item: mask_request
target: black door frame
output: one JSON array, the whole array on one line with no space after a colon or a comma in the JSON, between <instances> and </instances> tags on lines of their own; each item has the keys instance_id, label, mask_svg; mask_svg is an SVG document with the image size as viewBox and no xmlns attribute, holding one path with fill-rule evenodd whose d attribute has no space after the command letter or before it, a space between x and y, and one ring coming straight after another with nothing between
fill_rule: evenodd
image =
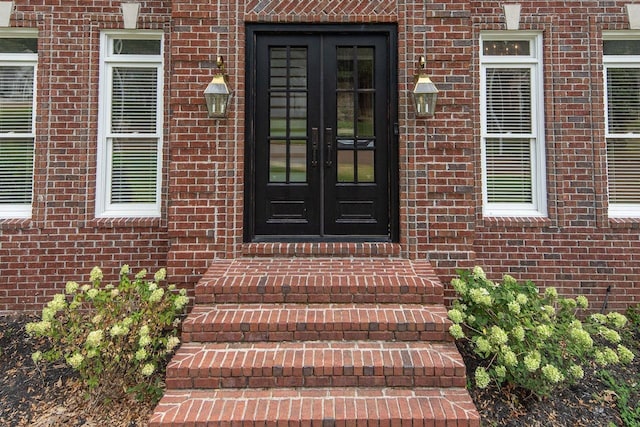
<instances>
[{"instance_id":1,"label":"black door frame","mask_svg":"<svg viewBox=\"0 0 640 427\"><path fill-rule=\"evenodd\" d=\"M399 238L399 171L398 126L397 41L397 26L393 24L247 24L246 28L245 107L245 158L244 225L243 238L245 242L268 241L339 241L343 242L382 241L390 241L397 242ZM387 115L388 123L388 144L386 156L388 160L389 224L387 236L330 236L320 237L298 236L255 236L255 209L255 103L256 59L256 42L258 35L274 35L317 34L321 33L335 35L383 34L387 39L389 60L389 75L388 90L389 98Z\"/></svg>"}]
</instances>

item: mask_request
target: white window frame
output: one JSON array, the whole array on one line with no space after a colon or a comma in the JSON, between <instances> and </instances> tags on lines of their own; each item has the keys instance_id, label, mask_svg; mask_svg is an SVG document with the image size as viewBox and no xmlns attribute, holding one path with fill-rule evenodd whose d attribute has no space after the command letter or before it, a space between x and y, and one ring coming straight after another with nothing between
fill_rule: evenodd
<instances>
[{"instance_id":1,"label":"white window frame","mask_svg":"<svg viewBox=\"0 0 640 427\"><path fill-rule=\"evenodd\" d=\"M134 218L145 217L161 217L161 199L163 154L163 128L164 68L164 40L162 32L154 31L103 31L101 35L100 70L99 88L99 107L96 194L96 218L130 217ZM116 67L148 67L157 69L157 90L156 129L155 133L124 133L116 134L111 132L112 70ZM157 156L155 202L151 203L111 203L112 166L111 151L112 142L114 138L141 139L157 139ZM113 52L113 43L114 39L129 39L160 40L160 55L120 55Z\"/></svg>"},{"instance_id":2,"label":"white window frame","mask_svg":"<svg viewBox=\"0 0 640 427\"><path fill-rule=\"evenodd\" d=\"M640 69L640 55L604 55L603 51L603 75L604 89L605 127L605 139L608 145L608 139L640 139L640 133L628 132L630 133L610 133L609 128L609 111L607 73L609 68L627 68ZM640 218L640 203L613 203L609 199L608 212L609 218ZM640 40L640 31L603 31L603 40ZM608 158L607 160L607 176L610 177Z\"/></svg>"},{"instance_id":3,"label":"white window frame","mask_svg":"<svg viewBox=\"0 0 640 427\"><path fill-rule=\"evenodd\" d=\"M482 33L480 37L480 94L481 136L482 182L483 215L487 217L547 217L546 166L544 128L544 103L542 34L538 32L491 31ZM487 70L496 68L523 68L531 70L531 134L501 134L493 133L489 134L487 128ZM486 142L488 138L529 138L530 142L531 174L531 203L516 202L512 203L500 202L489 202L488 195L487 162L487 152ZM485 41L528 41L530 46L530 52L529 56L521 55L485 55L483 47Z\"/></svg>"},{"instance_id":4,"label":"white window frame","mask_svg":"<svg viewBox=\"0 0 640 427\"><path fill-rule=\"evenodd\" d=\"M18 137L25 139L32 139L34 148L34 163L35 161L35 145L36 123L36 109L37 89L38 53L0 53L0 65L7 66L33 66L33 96L31 132L27 133L15 133L13 132L0 134L0 139L9 139ZM14 203L0 204L0 219L27 219L32 217L33 195L34 179L32 173L31 184L31 191L32 201L29 203ZM0 29L0 37L5 38L38 38L38 32L34 29L19 29L11 28L9 29Z\"/></svg>"}]
</instances>

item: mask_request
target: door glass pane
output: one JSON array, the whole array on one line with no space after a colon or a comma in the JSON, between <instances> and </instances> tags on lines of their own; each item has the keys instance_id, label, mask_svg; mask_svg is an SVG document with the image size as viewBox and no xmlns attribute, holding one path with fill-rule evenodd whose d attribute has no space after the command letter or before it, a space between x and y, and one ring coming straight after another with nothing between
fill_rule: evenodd
<instances>
[{"instance_id":1,"label":"door glass pane","mask_svg":"<svg viewBox=\"0 0 640 427\"><path fill-rule=\"evenodd\" d=\"M358 50L357 64L358 68L358 89L370 89L374 87L373 80L374 82L374 49L370 47L359 47Z\"/></svg>"},{"instance_id":2,"label":"door glass pane","mask_svg":"<svg viewBox=\"0 0 640 427\"><path fill-rule=\"evenodd\" d=\"M339 47L337 50L337 66L338 76L337 87L338 89L347 90L354 88L354 71L353 48L349 47Z\"/></svg>"},{"instance_id":3,"label":"door glass pane","mask_svg":"<svg viewBox=\"0 0 640 427\"><path fill-rule=\"evenodd\" d=\"M338 182L355 182L354 157L354 151L350 150L339 150L337 158L338 162L337 175L338 173Z\"/></svg>"},{"instance_id":4,"label":"door glass pane","mask_svg":"<svg viewBox=\"0 0 640 427\"><path fill-rule=\"evenodd\" d=\"M358 93L358 114L357 127L358 125L357 133L359 137L367 137L374 136L374 93L370 92Z\"/></svg>"},{"instance_id":5,"label":"door glass pane","mask_svg":"<svg viewBox=\"0 0 640 427\"><path fill-rule=\"evenodd\" d=\"M307 89L307 69L306 71L307 61L306 48L290 48L289 83L289 89Z\"/></svg>"},{"instance_id":6,"label":"door glass pane","mask_svg":"<svg viewBox=\"0 0 640 427\"><path fill-rule=\"evenodd\" d=\"M307 136L307 97L306 93L291 93L289 101L289 123L290 129L289 136Z\"/></svg>"},{"instance_id":7,"label":"door glass pane","mask_svg":"<svg viewBox=\"0 0 640 427\"><path fill-rule=\"evenodd\" d=\"M374 165L374 150L366 150L364 151L358 151L358 159L357 163L358 167L358 182L375 182Z\"/></svg>"},{"instance_id":8,"label":"door glass pane","mask_svg":"<svg viewBox=\"0 0 640 427\"><path fill-rule=\"evenodd\" d=\"M272 140L270 143L269 174L269 182L286 182L286 141L282 140Z\"/></svg>"},{"instance_id":9,"label":"door glass pane","mask_svg":"<svg viewBox=\"0 0 640 427\"><path fill-rule=\"evenodd\" d=\"M306 182L307 148L306 140L292 140L290 146L290 171L289 182Z\"/></svg>"},{"instance_id":10,"label":"door glass pane","mask_svg":"<svg viewBox=\"0 0 640 427\"><path fill-rule=\"evenodd\" d=\"M302 47L280 46L270 48L269 111L270 111L269 134L271 140L269 148L269 181L278 183L305 182L307 178L307 117L308 113L307 72L307 49Z\"/></svg>"},{"instance_id":11,"label":"door glass pane","mask_svg":"<svg viewBox=\"0 0 640 427\"><path fill-rule=\"evenodd\" d=\"M287 100L286 93L282 92L272 92L270 98L270 130L269 132L271 136L278 136L282 137L286 136L286 106Z\"/></svg>"},{"instance_id":12,"label":"door glass pane","mask_svg":"<svg viewBox=\"0 0 640 427\"><path fill-rule=\"evenodd\" d=\"M287 50L285 46L284 48L271 48L270 53L270 87L272 90L277 89L286 89L287 79L287 69L286 64Z\"/></svg>"},{"instance_id":13,"label":"door glass pane","mask_svg":"<svg viewBox=\"0 0 640 427\"><path fill-rule=\"evenodd\" d=\"M351 137L355 136L354 123L354 115L355 111L354 100L354 94L351 92L337 92L337 112L338 130L337 135L340 137Z\"/></svg>"}]
</instances>

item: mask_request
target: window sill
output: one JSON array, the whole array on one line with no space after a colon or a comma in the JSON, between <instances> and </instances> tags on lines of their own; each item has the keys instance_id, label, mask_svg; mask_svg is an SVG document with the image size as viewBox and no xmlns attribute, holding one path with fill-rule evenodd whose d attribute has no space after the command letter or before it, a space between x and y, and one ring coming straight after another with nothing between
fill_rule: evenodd
<instances>
[{"instance_id":1,"label":"window sill","mask_svg":"<svg viewBox=\"0 0 640 427\"><path fill-rule=\"evenodd\" d=\"M613 218L609 217L609 223L610 227L616 229L640 229L640 217L635 217Z\"/></svg>"},{"instance_id":2,"label":"window sill","mask_svg":"<svg viewBox=\"0 0 640 427\"><path fill-rule=\"evenodd\" d=\"M158 217L123 217L115 218L109 217L107 218L96 218L86 222L86 226L90 227L101 228L135 227L162 227L163 223L162 219Z\"/></svg>"},{"instance_id":3,"label":"window sill","mask_svg":"<svg viewBox=\"0 0 640 427\"><path fill-rule=\"evenodd\" d=\"M552 225L551 220L547 217L492 217L484 216L483 221L484 225L488 227L494 226L509 227L518 227L533 228L548 227Z\"/></svg>"},{"instance_id":4,"label":"window sill","mask_svg":"<svg viewBox=\"0 0 640 427\"><path fill-rule=\"evenodd\" d=\"M32 218L0 218L0 230L15 230L28 229L34 227L34 222Z\"/></svg>"}]
</instances>

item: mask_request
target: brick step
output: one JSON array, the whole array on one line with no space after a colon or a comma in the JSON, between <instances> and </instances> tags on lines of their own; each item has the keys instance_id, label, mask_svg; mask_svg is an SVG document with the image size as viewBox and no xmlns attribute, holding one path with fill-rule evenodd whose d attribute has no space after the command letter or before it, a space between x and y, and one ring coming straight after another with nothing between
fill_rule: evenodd
<instances>
[{"instance_id":1,"label":"brick step","mask_svg":"<svg viewBox=\"0 0 640 427\"><path fill-rule=\"evenodd\" d=\"M205 426L232 425L236 423L244 425L302 426L319 425L326 427L341 425L369 425L480 426L480 420L470 396L464 388L418 388L410 389L388 388L334 388L288 389L237 389L199 390L171 390L164 395L150 421L149 427L196 425Z\"/></svg>"},{"instance_id":2,"label":"brick step","mask_svg":"<svg viewBox=\"0 0 640 427\"><path fill-rule=\"evenodd\" d=\"M167 368L166 384L169 389L223 388L314 387L464 387L466 383L464 363L454 343L350 341L334 342L246 343L183 344Z\"/></svg>"},{"instance_id":3,"label":"brick step","mask_svg":"<svg viewBox=\"0 0 640 427\"><path fill-rule=\"evenodd\" d=\"M404 260L389 260L385 268L380 267L381 261L360 262L339 260L300 260L296 263L286 260L243 259L232 265L219 265L209 271L198 284L195 290L195 304L245 303L391 303L434 304L443 302L443 287L436 277L428 269L417 275L413 265Z\"/></svg>"},{"instance_id":4,"label":"brick step","mask_svg":"<svg viewBox=\"0 0 640 427\"><path fill-rule=\"evenodd\" d=\"M183 323L182 342L214 342L299 341L327 340L332 341L346 340L435 341L453 341L448 331L450 323L447 317L447 309L442 305L384 304L224 304L208 306L196 306Z\"/></svg>"}]
</instances>

